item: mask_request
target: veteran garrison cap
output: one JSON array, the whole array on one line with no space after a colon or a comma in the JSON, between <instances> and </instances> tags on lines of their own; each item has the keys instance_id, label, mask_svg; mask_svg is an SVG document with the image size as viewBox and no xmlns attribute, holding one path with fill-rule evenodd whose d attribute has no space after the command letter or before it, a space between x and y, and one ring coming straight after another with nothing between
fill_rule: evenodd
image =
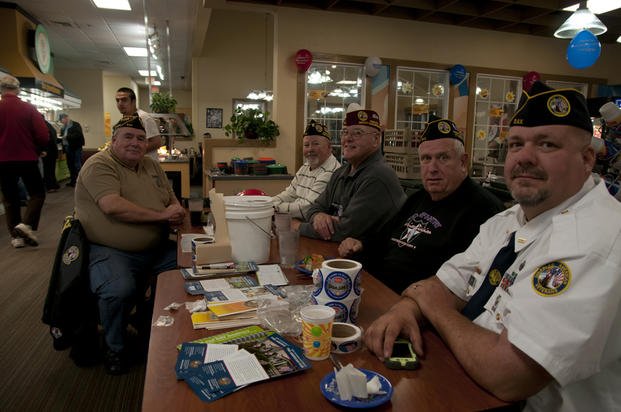
<instances>
[{"instance_id":1,"label":"veteran garrison cap","mask_svg":"<svg viewBox=\"0 0 621 412\"><path fill-rule=\"evenodd\" d=\"M517 126L532 127L548 125L567 125L577 127L592 133L592 124L587 107L586 101L583 95L575 89L568 88L560 89L553 89L540 82L535 82L531 88L529 93L523 91L517 110L510 122L510 126Z\"/></svg>"},{"instance_id":2,"label":"veteran garrison cap","mask_svg":"<svg viewBox=\"0 0 621 412\"><path fill-rule=\"evenodd\" d=\"M123 116L113 127L113 134L120 128L125 127L133 128L145 131L144 127L140 118L136 113L135 115L131 115Z\"/></svg>"},{"instance_id":3,"label":"veteran garrison cap","mask_svg":"<svg viewBox=\"0 0 621 412\"><path fill-rule=\"evenodd\" d=\"M381 131L380 119L378 113L372 110L353 110L355 111L348 112L344 120L344 126L363 125L369 126Z\"/></svg>"},{"instance_id":4,"label":"veteran garrison cap","mask_svg":"<svg viewBox=\"0 0 621 412\"><path fill-rule=\"evenodd\" d=\"M421 142L432 140L447 138L450 138L458 140L463 143L463 137L461 131L459 131L455 123L450 120L431 115L428 123L422 133L420 137Z\"/></svg>"},{"instance_id":5,"label":"veteran garrison cap","mask_svg":"<svg viewBox=\"0 0 621 412\"><path fill-rule=\"evenodd\" d=\"M303 136L321 136L326 137L330 141L331 137L327 130L327 127L324 125L316 122L315 120L311 120L305 130Z\"/></svg>"}]
</instances>

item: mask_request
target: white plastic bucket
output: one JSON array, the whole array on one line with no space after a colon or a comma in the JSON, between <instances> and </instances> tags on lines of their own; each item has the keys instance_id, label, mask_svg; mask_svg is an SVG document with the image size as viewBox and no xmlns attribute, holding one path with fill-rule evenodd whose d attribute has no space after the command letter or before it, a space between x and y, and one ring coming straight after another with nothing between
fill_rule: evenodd
<instances>
[{"instance_id":1,"label":"white plastic bucket","mask_svg":"<svg viewBox=\"0 0 621 412\"><path fill-rule=\"evenodd\" d=\"M235 261L253 261L259 264L266 263L269 259L270 253L272 217L274 213L271 197L267 196L224 196L225 216L227 223L232 250L232 256Z\"/></svg>"}]
</instances>

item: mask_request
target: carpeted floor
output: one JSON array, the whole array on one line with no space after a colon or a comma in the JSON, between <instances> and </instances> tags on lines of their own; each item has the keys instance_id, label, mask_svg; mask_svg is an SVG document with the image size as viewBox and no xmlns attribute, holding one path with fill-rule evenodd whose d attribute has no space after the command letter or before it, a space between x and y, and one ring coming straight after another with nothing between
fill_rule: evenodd
<instances>
[{"instance_id":1,"label":"carpeted floor","mask_svg":"<svg viewBox=\"0 0 621 412\"><path fill-rule=\"evenodd\" d=\"M40 247L15 249L10 245L4 215L0 216L0 387L0 411L139 411L141 406L145 369L145 361L133 366L128 374L116 377L107 375L102 364L89 368L77 368L68 357L68 351L60 352L54 351L47 326L41 322L42 308L47 290L50 272L64 217L72 212L73 204L73 188L63 186L62 190L47 195L38 232Z\"/></svg>"}]
</instances>

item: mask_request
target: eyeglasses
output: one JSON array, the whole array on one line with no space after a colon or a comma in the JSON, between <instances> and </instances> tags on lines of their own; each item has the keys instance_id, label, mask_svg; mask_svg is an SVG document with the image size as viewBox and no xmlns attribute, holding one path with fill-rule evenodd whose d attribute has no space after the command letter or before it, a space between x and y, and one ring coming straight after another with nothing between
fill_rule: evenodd
<instances>
[{"instance_id":1,"label":"eyeglasses","mask_svg":"<svg viewBox=\"0 0 621 412\"><path fill-rule=\"evenodd\" d=\"M378 132L374 131L365 131L362 129L344 129L340 132L342 137L350 136L355 139L360 137L364 135L372 134L376 134Z\"/></svg>"}]
</instances>

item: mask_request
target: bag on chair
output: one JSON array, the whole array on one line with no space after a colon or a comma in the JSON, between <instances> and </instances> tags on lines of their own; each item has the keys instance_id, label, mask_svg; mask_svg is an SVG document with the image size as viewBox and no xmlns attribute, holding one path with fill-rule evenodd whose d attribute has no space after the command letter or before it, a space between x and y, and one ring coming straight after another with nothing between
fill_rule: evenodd
<instances>
[{"instance_id":1,"label":"bag on chair","mask_svg":"<svg viewBox=\"0 0 621 412\"><path fill-rule=\"evenodd\" d=\"M97 343L97 316L96 301L89 287L88 256L89 242L79 221L72 216L68 216L65 220L56 253L49 284L48 291L44 306L42 321L50 327L54 349L63 350L73 346L71 356L75 362L85 364L90 363L86 352L98 352L91 346Z\"/></svg>"}]
</instances>

